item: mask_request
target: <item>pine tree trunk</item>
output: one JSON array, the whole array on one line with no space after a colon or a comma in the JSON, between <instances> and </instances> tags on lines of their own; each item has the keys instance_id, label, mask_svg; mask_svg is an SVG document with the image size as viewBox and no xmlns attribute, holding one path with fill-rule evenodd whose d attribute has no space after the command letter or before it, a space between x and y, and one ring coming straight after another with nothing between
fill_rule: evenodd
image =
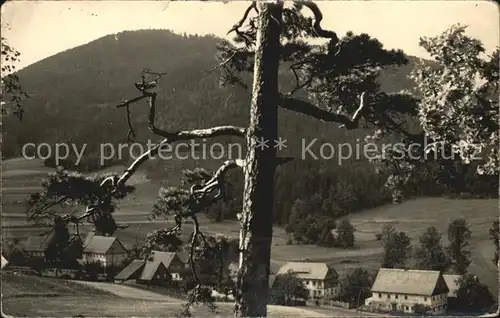
<instances>
[{"instance_id":1,"label":"pine tree trunk","mask_svg":"<svg viewBox=\"0 0 500 318\"><path fill-rule=\"evenodd\" d=\"M253 87L250 114L250 124L247 133L247 144L248 148L244 170L245 183L244 187L240 237L240 260L236 294L235 315L242 317L261 317L267 315L268 292L268 282L270 271L270 255L273 227L273 201L274 181L276 166L276 151L274 147L274 141L277 137L278 74L280 45L282 3L260 3L254 70ZM259 147L261 140L267 140L267 147Z\"/></svg>"}]
</instances>

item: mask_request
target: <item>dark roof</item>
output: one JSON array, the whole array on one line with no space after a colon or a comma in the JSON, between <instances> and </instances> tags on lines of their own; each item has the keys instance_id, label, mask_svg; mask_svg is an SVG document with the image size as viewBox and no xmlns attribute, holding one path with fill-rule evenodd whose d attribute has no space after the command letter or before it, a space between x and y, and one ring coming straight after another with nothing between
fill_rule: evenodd
<instances>
[{"instance_id":1,"label":"dark roof","mask_svg":"<svg viewBox=\"0 0 500 318\"><path fill-rule=\"evenodd\" d=\"M169 268L170 265L175 258L176 258L180 261L179 257L178 257L177 253L173 252L172 252L152 251L151 257L152 261L162 261L166 268Z\"/></svg>"},{"instance_id":2,"label":"dark roof","mask_svg":"<svg viewBox=\"0 0 500 318\"><path fill-rule=\"evenodd\" d=\"M26 252L44 252L48 247L55 236L53 232L47 236L29 236L26 240L23 245L23 250Z\"/></svg>"},{"instance_id":3,"label":"dark roof","mask_svg":"<svg viewBox=\"0 0 500 318\"><path fill-rule=\"evenodd\" d=\"M146 262L142 260L133 260L130 264L125 267L122 271L115 276L116 281L117 280L127 280L129 279L135 274L142 269Z\"/></svg>"},{"instance_id":4,"label":"dark roof","mask_svg":"<svg viewBox=\"0 0 500 318\"><path fill-rule=\"evenodd\" d=\"M106 236L100 236L96 235L91 232L87 236L84 243L84 252L88 253L105 254L108 252L111 247L116 241L125 249L121 243L116 237Z\"/></svg>"},{"instance_id":5,"label":"dark roof","mask_svg":"<svg viewBox=\"0 0 500 318\"><path fill-rule=\"evenodd\" d=\"M394 293L403 294L429 296L449 292L443 277L439 271L421 270L389 269L382 268L379 271L371 289L372 292Z\"/></svg>"},{"instance_id":6,"label":"dark roof","mask_svg":"<svg viewBox=\"0 0 500 318\"><path fill-rule=\"evenodd\" d=\"M163 267L166 272L166 268L165 265L163 265L162 261L147 261L145 264L143 271L140 277L141 280L145 280L147 281L152 280L155 274L156 273L157 273L159 269Z\"/></svg>"},{"instance_id":7,"label":"dark roof","mask_svg":"<svg viewBox=\"0 0 500 318\"><path fill-rule=\"evenodd\" d=\"M443 277L449 290L449 294L448 297L457 297L457 292L459 288L459 281L461 277L461 275L443 274Z\"/></svg>"},{"instance_id":8,"label":"dark roof","mask_svg":"<svg viewBox=\"0 0 500 318\"><path fill-rule=\"evenodd\" d=\"M189 261L189 252L181 251L183 252L176 252L178 257L179 257L180 261L184 263L185 264L187 264Z\"/></svg>"}]
</instances>

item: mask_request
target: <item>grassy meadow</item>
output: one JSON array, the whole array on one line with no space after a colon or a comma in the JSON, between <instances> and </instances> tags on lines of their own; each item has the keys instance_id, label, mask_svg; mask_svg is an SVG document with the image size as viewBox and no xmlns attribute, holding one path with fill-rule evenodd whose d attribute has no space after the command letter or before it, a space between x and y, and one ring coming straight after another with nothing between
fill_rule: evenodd
<instances>
[{"instance_id":1,"label":"grassy meadow","mask_svg":"<svg viewBox=\"0 0 500 318\"><path fill-rule=\"evenodd\" d=\"M491 261L494 251L494 245L488 237L488 230L492 223L498 216L498 200L458 200L443 198L419 198L396 205L389 205L357 213L349 216L356 230L356 243L353 249L326 248L307 245L286 245L286 234L283 228L275 227L273 236L272 257L272 269L275 273L283 263L293 260L308 259L312 261L323 261L332 264L341 276L350 268L360 266L376 270L379 266L382 249L379 241L375 240L375 234L386 224L392 224L397 230L407 232L414 244L418 243L418 237L428 226L435 226L443 235L442 244L447 245L446 229L451 220L464 217L468 222L472 233L471 243L472 263L469 270L489 286L492 292L496 294L498 289L497 269ZM18 202L32 192L38 190L42 178L53 169L45 168L42 162L38 160L11 159L3 162L2 189L2 232L3 238L15 237L22 238L30 234L41 233L43 229L30 227L25 220L26 207ZM136 193L119 203L119 209L115 215L117 222L130 224L129 228L117 231L116 235L128 246L141 243L146 234L154 230L171 226L168 222L160 220L150 222L147 218L161 183L157 181L147 181L147 171L143 169L138 171L130 181L136 186ZM239 225L237 221L227 221L220 223L213 223L201 217L202 230L208 233L220 233L238 237ZM105 169L105 171L123 171L124 167L117 166ZM183 227L185 236L191 232L191 226L187 224Z\"/></svg>"},{"instance_id":2,"label":"grassy meadow","mask_svg":"<svg viewBox=\"0 0 500 318\"><path fill-rule=\"evenodd\" d=\"M69 281L62 279L25 275L10 270L2 272L2 312L15 317L133 317L176 317L185 301L162 296L150 298L140 290L119 284L106 284L106 289L126 289L130 297L121 297L111 292L107 292L98 287L89 286L92 282L81 283ZM321 310L316 308L314 312L304 308L300 308L277 306L268 306L269 315L275 317L288 317L297 316L306 317L357 316L356 312L348 312L339 309L336 314L331 310ZM191 311L194 316L204 317L223 316L232 316L233 303L218 303L214 313L205 305L194 305ZM142 297L135 297L134 292L138 293Z\"/></svg>"}]
</instances>

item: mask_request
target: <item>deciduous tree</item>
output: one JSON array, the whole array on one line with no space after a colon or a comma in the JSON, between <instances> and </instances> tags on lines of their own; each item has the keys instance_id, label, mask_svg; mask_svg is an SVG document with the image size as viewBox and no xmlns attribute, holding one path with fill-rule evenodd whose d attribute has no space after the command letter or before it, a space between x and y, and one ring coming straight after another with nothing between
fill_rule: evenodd
<instances>
[{"instance_id":1,"label":"deciduous tree","mask_svg":"<svg viewBox=\"0 0 500 318\"><path fill-rule=\"evenodd\" d=\"M448 238L449 244L446 249L449 258L451 262L451 266L455 273L462 275L466 273L467 269L471 262L470 256L471 254L469 247L469 241L471 236L471 232L469 228L465 219L458 219L453 221L449 224L448 231Z\"/></svg>"},{"instance_id":2,"label":"deciduous tree","mask_svg":"<svg viewBox=\"0 0 500 318\"><path fill-rule=\"evenodd\" d=\"M419 238L419 246L416 247L414 255L416 260L416 268L424 270L433 270L444 271L448 269L450 265L450 261L446 254L444 249L441 243L441 236L435 227L429 227Z\"/></svg>"},{"instance_id":3,"label":"deciduous tree","mask_svg":"<svg viewBox=\"0 0 500 318\"><path fill-rule=\"evenodd\" d=\"M303 282L297 278L296 274L290 271L290 272L283 274L277 275L270 291L270 303L277 305L293 305L295 300L307 300L309 297L309 292Z\"/></svg>"},{"instance_id":4,"label":"deciduous tree","mask_svg":"<svg viewBox=\"0 0 500 318\"><path fill-rule=\"evenodd\" d=\"M338 298L342 301L347 302L354 304L362 304L366 298L370 297L371 293L370 290L373 283L373 277L368 270L361 267L358 267L353 270L348 272L346 276L342 281L342 289L340 294Z\"/></svg>"},{"instance_id":5,"label":"deciduous tree","mask_svg":"<svg viewBox=\"0 0 500 318\"><path fill-rule=\"evenodd\" d=\"M29 96L23 89L19 82L19 78L15 72L16 68L16 64L19 60L20 53L13 47L9 44L6 38L1 37L0 52L1 50L1 66L0 101L1 113L2 117L8 113L8 107L13 106L12 113L22 121L24 110L22 107L22 101Z\"/></svg>"},{"instance_id":6,"label":"deciduous tree","mask_svg":"<svg viewBox=\"0 0 500 318\"><path fill-rule=\"evenodd\" d=\"M381 267L384 268L400 268L404 267L410 255L411 251L411 242L409 236L404 232L397 232L396 229L389 225L389 226L383 228L381 235L381 241L384 251L382 258Z\"/></svg>"},{"instance_id":7,"label":"deciduous tree","mask_svg":"<svg viewBox=\"0 0 500 318\"><path fill-rule=\"evenodd\" d=\"M466 178L468 171L476 170L475 179L486 184L494 184L493 188L498 188L498 176L500 165L498 156L499 134L499 48L495 50L491 56L486 56L483 44L478 40L467 35L465 26L455 25L436 36L420 38L420 46L426 50L433 59L431 63L422 61L412 72L411 77L415 83L414 93L419 99L417 117L418 128L412 132L404 131L406 146L401 149L386 149L384 156L380 156L377 161L392 172L387 185L399 194L403 193L415 178L425 176L444 184L458 193L467 188Z\"/></svg>"},{"instance_id":8,"label":"deciduous tree","mask_svg":"<svg viewBox=\"0 0 500 318\"><path fill-rule=\"evenodd\" d=\"M457 309L462 312L473 312L478 313L483 312L489 310L493 303L494 299L490 291L487 286L481 283L477 277L469 274L467 274L459 279L458 283L459 287L457 291L457 299L456 304L458 308Z\"/></svg>"},{"instance_id":9,"label":"deciduous tree","mask_svg":"<svg viewBox=\"0 0 500 318\"><path fill-rule=\"evenodd\" d=\"M334 246L345 248L353 247L355 240L355 229L349 220L350 219L342 219L338 221L338 222L334 232L333 238Z\"/></svg>"}]
</instances>

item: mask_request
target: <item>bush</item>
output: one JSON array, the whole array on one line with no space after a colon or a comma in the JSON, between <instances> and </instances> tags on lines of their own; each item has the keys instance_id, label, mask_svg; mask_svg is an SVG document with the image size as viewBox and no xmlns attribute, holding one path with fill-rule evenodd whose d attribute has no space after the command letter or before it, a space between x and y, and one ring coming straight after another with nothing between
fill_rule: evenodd
<instances>
[{"instance_id":1,"label":"bush","mask_svg":"<svg viewBox=\"0 0 500 318\"><path fill-rule=\"evenodd\" d=\"M93 281L98 281L99 279L99 275L103 273L105 273L105 269L100 262L91 262L83 265L83 272L85 273L84 277L88 280Z\"/></svg>"},{"instance_id":2,"label":"bush","mask_svg":"<svg viewBox=\"0 0 500 318\"><path fill-rule=\"evenodd\" d=\"M468 274L459 279L459 286L457 293L456 309L462 312L472 313L473 312L482 312L488 310L493 305L494 301L493 296L487 286L481 283L478 278L472 275Z\"/></svg>"},{"instance_id":3,"label":"bush","mask_svg":"<svg viewBox=\"0 0 500 318\"><path fill-rule=\"evenodd\" d=\"M26 256L22 251L17 249L13 249L8 253L6 253L6 257L9 263L9 264L19 266L24 266L29 264L29 257Z\"/></svg>"},{"instance_id":4,"label":"bush","mask_svg":"<svg viewBox=\"0 0 500 318\"><path fill-rule=\"evenodd\" d=\"M336 226L336 228L332 237L333 243L332 245L336 247L349 248L354 246L355 238L354 234L355 230L354 228L348 219L341 219Z\"/></svg>"},{"instance_id":5,"label":"bush","mask_svg":"<svg viewBox=\"0 0 500 318\"><path fill-rule=\"evenodd\" d=\"M37 272L38 276L42 276L43 271L47 268L47 265L43 257L33 257L28 260L28 266L32 269Z\"/></svg>"},{"instance_id":6,"label":"bush","mask_svg":"<svg viewBox=\"0 0 500 318\"><path fill-rule=\"evenodd\" d=\"M417 314L424 315L431 309L430 307L422 304L415 304L413 307L413 311Z\"/></svg>"}]
</instances>

